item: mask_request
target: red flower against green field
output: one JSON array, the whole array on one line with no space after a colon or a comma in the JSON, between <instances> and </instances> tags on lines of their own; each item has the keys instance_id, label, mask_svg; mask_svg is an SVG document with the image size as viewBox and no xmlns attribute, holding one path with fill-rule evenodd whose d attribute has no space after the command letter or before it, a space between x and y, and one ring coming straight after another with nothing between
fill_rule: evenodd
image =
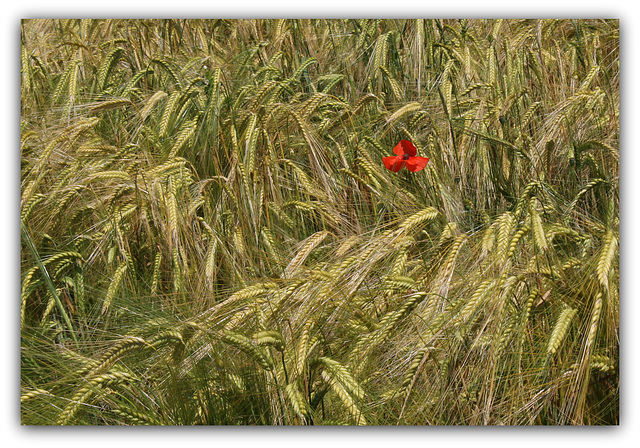
<instances>
[{"instance_id":1,"label":"red flower against green field","mask_svg":"<svg viewBox=\"0 0 640 448\"><path fill-rule=\"evenodd\" d=\"M401 140L392 151L398 156L383 157L383 162L386 168L394 172L397 172L405 166L406 166L409 171L416 172L424 169L430 158L416 156L417 150L415 146L408 140Z\"/></svg>"}]
</instances>

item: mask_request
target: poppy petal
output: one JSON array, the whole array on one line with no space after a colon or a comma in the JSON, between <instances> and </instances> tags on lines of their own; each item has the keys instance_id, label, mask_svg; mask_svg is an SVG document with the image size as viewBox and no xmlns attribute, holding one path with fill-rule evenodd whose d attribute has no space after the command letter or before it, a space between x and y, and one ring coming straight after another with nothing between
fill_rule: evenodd
<instances>
[{"instance_id":1,"label":"poppy petal","mask_svg":"<svg viewBox=\"0 0 640 448\"><path fill-rule=\"evenodd\" d=\"M404 154L404 150L402 146L402 141L401 141L393 148L393 152L399 156L401 156L401 158Z\"/></svg>"},{"instance_id":2,"label":"poppy petal","mask_svg":"<svg viewBox=\"0 0 640 448\"><path fill-rule=\"evenodd\" d=\"M396 154L400 156L407 154L412 157L417 155L417 150L413 143L407 140L401 140L396 146L393 151Z\"/></svg>"},{"instance_id":3,"label":"poppy petal","mask_svg":"<svg viewBox=\"0 0 640 448\"><path fill-rule=\"evenodd\" d=\"M396 163L394 162L400 158L396 156L390 156L388 157L383 157L382 159L384 164L387 169L392 170L393 164Z\"/></svg>"},{"instance_id":4,"label":"poppy petal","mask_svg":"<svg viewBox=\"0 0 640 448\"><path fill-rule=\"evenodd\" d=\"M410 171L415 172L419 171L425 168L429 160L429 158L423 157L410 157L406 162L407 169Z\"/></svg>"},{"instance_id":5,"label":"poppy petal","mask_svg":"<svg viewBox=\"0 0 640 448\"><path fill-rule=\"evenodd\" d=\"M388 157L383 157L383 162L386 168L394 172L398 172L405 164L405 161L401 158L403 157L395 156L390 156Z\"/></svg>"}]
</instances>

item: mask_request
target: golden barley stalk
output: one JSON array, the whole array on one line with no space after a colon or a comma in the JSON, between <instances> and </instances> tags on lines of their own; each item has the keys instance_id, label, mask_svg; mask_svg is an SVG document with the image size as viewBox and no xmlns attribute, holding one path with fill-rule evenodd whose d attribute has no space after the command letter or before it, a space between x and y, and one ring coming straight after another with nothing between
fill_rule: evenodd
<instances>
[{"instance_id":1,"label":"golden barley stalk","mask_svg":"<svg viewBox=\"0 0 640 448\"><path fill-rule=\"evenodd\" d=\"M254 360L264 369L269 371L274 368L274 364L273 360L266 350L259 346L254 345L250 339L243 335L232 331L225 331L222 337L223 341L238 348L248 355Z\"/></svg>"},{"instance_id":2,"label":"golden barley stalk","mask_svg":"<svg viewBox=\"0 0 640 448\"><path fill-rule=\"evenodd\" d=\"M389 39L391 35L391 31L381 35L376 39L374 51L373 71L375 72L378 68L386 66L387 55L388 51L389 43Z\"/></svg>"},{"instance_id":3,"label":"golden barley stalk","mask_svg":"<svg viewBox=\"0 0 640 448\"><path fill-rule=\"evenodd\" d=\"M407 246L402 247L397 254L392 267L390 275L393 277L397 277L401 275L405 269L408 257L408 251L409 247Z\"/></svg>"},{"instance_id":4,"label":"golden barley stalk","mask_svg":"<svg viewBox=\"0 0 640 448\"><path fill-rule=\"evenodd\" d=\"M162 422L154 418L153 416L144 414L138 411L121 406L120 408L115 409L111 409L111 412L123 418L123 420L137 426L140 425L163 426Z\"/></svg>"},{"instance_id":5,"label":"golden barley stalk","mask_svg":"<svg viewBox=\"0 0 640 448\"><path fill-rule=\"evenodd\" d=\"M469 299L460 313L460 316L464 318L469 316L475 311L478 306L482 304L481 300L487 293L491 288L489 287L494 286L495 280L490 279L483 281Z\"/></svg>"},{"instance_id":6,"label":"golden barley stalk","mask_svg":"<svg viewBox=\"0 0 640 448\"><path fill-rule=\"evenodd\" d=\"M309 405L305 399L295 383L291 383L286 386L285 391L288 398L295 412L305 423L309 413Z\"/></svg>"},{"instance_id":7,"label":"golden barley stalk","mask_svg":"<svg viewBox=\"0 0 640 448\"><path fill-rule=\"evenodd\" d=\"M509 250L507 255L507 259L511 258L514 254L518 243L521 238L524 234L530 230L529 226L524 226L516 232L510 243Z\"/></svg>"},{"instance_id":8,"label":"golden barley stalk","mask_svg":"<svg viewBox=\"0 0 640 448\"><path fill-rule=\"evenodd\" d=\"M217 251L218 240L216 236L213 236L210 241L209 246L207 250L205 261L205 273L206 281L209 287L212 292L215 285L214 284L214 278L216 271L217 265L216 263L217 259L216 255Z\"/></svg>"},{"instance_id":9,"label":"golden barley stalk","mask_svg":"<svg viewBox=\"0 0 640 448\"><path fill-rule=\"evenodd\" d=\"M185 266L185 259L182 251L180 247L175 247L172 252L173 274L173 291L177 293L184 290L183 285L184 287L183 281L185 274L187 271L187 266Z\"/></svg>"},{"instance_id":10,"label":"golden barley stalk","mask_svg":"<svg viewBox=\"0 0 640 448\"><path fill-rule=\"evenodd\" d=\"M482 240L482 251L483 255L488 254L492 250L495 243L496 237L496 229L500 223L496 220L489 226L488 226L484 232Z\"/></svg>"},{"instance_id":11,"label":"golden barley stalk","mask_svg":"<svg viewBox=\"0 0 640 448\"><path fill-rule=\"evenodd\" d=\"M373 101L375 101L382 102L382 100L372 93L367 93L362 96L362 97L356 104L353 108L353 114L357 114L360 113L363 108Z\"/></svg>"},{"instance_id":12,"label":"golden barley stalk","mask_svg":"<svg viewBox=\"0 0 640 448\"><path fill-rule=\"evenodd\" d=\"M434 207L428 207L416 213L405 219L398 227L407 231L423 223L432 221L438 216L438 212Z\"/></svg>"},{"instance_id":13,"label":"golden barley stalk","mask_svg":"<svg viewBox=\"0 0 640 448\"><path fill-rule=\"evenodd\" d=\"M124 275L128 268L128 263L124 260L118 267L110 284L105 297L101 311L103 315L108 311L112 301L121 285Z\"/></svg>"},{"instance_id":14,"label":"golden barley stalk","mask_svg":"<svg viewBox=\"0 0 640 448\"><path fill-rule=\"evenodd\" d=\"M356 381L351 374L343 365L332 359L323 356L315 361L324 367L321 374L322 377L339 397L354 419L357 425L367 425L366 421L362 413L357 404L360 401L364 398L364 391Z\"/></svg>"},{"instance_id":15,"label":"golden barley stalk","mask_svg":"<svg viewBox=\"0 0 640 448\"><path fill-rule=\"evenodd\" d=\"M125 106L132 106L133 104L130 99L124 98L117 98L100 102L98 105L91 107L90 112L94 113L112 109L119 108Z\"/></svg>"},{"instance_id":16,"label":"golden barley stalk","mask_svg":"<svg viewBox=\"0 0 640 448\"><path fill-rule=\"evenodd\" d=\"M293 275L304 262L308 256L330 233L329 231L319 231L309 237L293 259L288 264L284 271L285 278L291 278Z\"/></svg>"},{"instance_id":17,"label":"golden barley stalk","mask_svg":"<svg viewBox=\"0 0 640 448\"><path fill-rule=\"evenodd\" d=\"M162 115L160 123L159 132L160 137L166 137L169 125L170 120L172 117L175 110L178 106L178 102L181 98L182 94L178 91L173 91L169 97Z\"/></svg>"},{"instance_id":18,"label":"golden barley stalk","mask_svg":"<svg viewBox=\"0 0 640 448\"><path fill-rule=\"evenodd\" d=\"M309 177L299 165L289 159L285 159L281 161L287 165L291 167L295 173L296 178L303 187L307 194L318 197L322 197L320 190L313 185Z\"/></svg>"},{"instance_id":19,"label":"golden barley stalk","mask_svg":"<svg viewBox=\"0 0 640 448\"><path fill-rule=\"evenodd\" d=\"M404 105L387 118L387 124L391 126L397 122L400 118L407 114L420 110L422 106L419 102L412 102Z\"/></svg>"},{"instance_id":20,"label":"golden barley stalk","mask_svg":"<svg viewBox=\"0 0 640 448\"><path fill-rule=\"evenodd\" d=\"M179 131L174 144L169 153L168 157L171 159L175 157L183 146L187 143L196 132L199 118L196 117L183 125Z\"/></svg>"},{"instance_id":21,"label":"golden barley stalk","mask_svg":"<svg viewBox=\"0 0 640 448\"><path fill-rule=\"evenodd\" d=\"M21 216L21 221L26 222L31 212L36 206L38 204L46 198L44 195L38 193L31 197L27 203L22 207Z\"/></svg>"},{"instance_id":22,"label":"golden barley stalk","mask_svg":"<svg viewBox=\"0 0 640 448\"><path fill-rule=\"evenodd\" d=\"M290 79L293 80L298 80L304 71L312 64L318 63L317 59L313 57L310 57L300 64L299 66L293 74Z\"/></svg>"},{"instance_id":23,"label":"golden barley stalk","mask_svg":"<svg viewBox=\"0 0 640 448\"><path fill-rule=\"evenodd\" d=\"M497 237L497 252L498 259L502 261L506 259L507 251L509 246L511 234L516 224L516 220L511 212L506 212L498 218L499 221L499 225Z\"/></svg>"},{"instance_id":24,"label":"golden barley stalk","mask_svg":"<svg viewBox=\"0 0 640 448\"><path fill-rule=\"evenodd\" d=\"M582 85L580 86L579 91L585 91L589 88L591 83L599 71L600 70L600 66L598 65L594 65L589 72L583 81Z\"/></svg>"},{"instance_id":25,"label":"golden barley stalk","mask_svg":"<svg viewBox=\"0 0 640 448\"><path fill-rule=\"evenodd\" d=\"M169 190L167 200L168 233L168 237L173 245L177 245L178 241L178 206L176 192L176 184L173 180L173 176L169 176Z\"/></svg>"},{"instance_id":26,"label":"golden barley stalk","mask_svg":"<svg viewBox=\"0 0 640 448\"><path fill-rule=\"evenodd\" d=\"M428 293L420 292L411 295L398 309L393 309L385 314L380 321L378 327L375 331L364 336L356 343L351 356L354 361L359 361L355 370L359 371L364 367L365 357L379 344L385 340L395 327L396 323L406 316L413 308L427 296Z\"/></svg>"},{"instance_id":27,"label":"golden barley stalk","mask_svg":"<svg viewBox=\"0 0 640 448\"><path fill-rule=\"evenodd\" d=\"M175 174L182 171L187 163L186 159L179 157L175 157L170 159L165 162L150 169L145 172L145 176L150 179L163 176L167 176Z\"/></svg>"},{"instance_id":28,"label":"golden barley stalk","mask_svg":"<svg viewBox=\"0 0 640 448\"><path fill-rule=\"evenodd\" d=\"M371 184L361 177L350 170L346 168L340 168L339 171L345 174L353 179L357 182L368 188L372 191L377 194L378 193Z\"/></svg>"},{"instance_id":29,"label":"golden barley stalk","mask_svg":"<svg viewBox=\"0 0 640 448\"><path fill-rule=\"evenodd\" d=\"M596 336L598 328L598 324L600 316L602 305L602 292L599 292L596 297L595 302L593 308L589 332L587 338L586 347L587 353L591 354L591 348Z\"/></svg>"},{"instance_id":30,"label":"golden barley stalk","mask_svg":"<svg viewBox=\"0 0 640 448\"><path fill-rule=\"evenodd\" d=\"M116 47L110 52L100 70L98 74L99 87L100 91L105 89L107 79L109 74L124 52L124 49L120 47Z\"/></svg>"},{"instance_id":31,"label":"golden barley stalk","mask_svg":"<svg viewBox=\"0 0 640 448\"><path fill-rule=\"evenodd\" d=\"M149 346L155 348L163 344L170 343L178 343L182 345L184 344L182 333L178 331L169 329L162 332L148 339L147 344Z\"/></svg>"},{"instance_id":32,"label":"golden barley stalk","mask_svg":"<svg viewBox=\"0 0 640 448\"><path fill-rule=\"evenodd\" d=\"M60 77L57 84L52 96L52 104L59 104L65 88L68 84L72 69L75 71L76 61L72 61L72 62L68 64L63 73Z\"/></svg>"},{"instance_id":33,"label":"golden barley stalk","mask_svg":"<svg viewBox=\"0 0 640 448\"><path fill-rule=\"evenodd\" d=\"M96 373L102 371L107 370L116 363L118 359L128 352L140 346L148 346L148 343L143 338L132 336L127 336L117 342L94 363L88 364L86 366L91 372Z\"/></svg>"},{"instance_id":34,"label":"golden barley stalk","mask_svg":"<svg viewBox=\"0 0 640 448\"><path fill-rule=\"evenodd\" d=\"M322 103L331 99L331 98L328 94L318 92L313 94L310 98L305 101L302 106L300 112L301 118L304 120L309 120L318 108Z\"/></svg>"},{"instance_id":35,"label":"golden barley stalk","mask_svg":"<svg viewBox=\"0 0 640 448\"><path fill-rule=\"evenodd\" d=\"M541 108L543 102L539 101L535 101L537 102L532 103L527 110L524 115L521 123L520 126L522 128L526 127L529 123L536 111Z\"/></svg>"},{"instance_id":36,"label":"golden barley stalk","mask_svg":"<svg viewBox=\"0 0 640 448\"><path fill-rule=\"evenodd\" d=\"M153 278L152 277L151 294L153 295L157 294L160 283L161 271L160 271L162 260L162 253L158 252L155 257L154 261Z\"/></svg>"},{"instance_id":37,"label":"golden barley stalk","mask_svg":"<svg viewBox=\"0 0 640 448\"><path fill-rule=\"evenodd\" d=\"M365 172L367 176L370 180L374 187L379 190L381 186L377 178L375 168L367 157L363 157L357 159L358 166Z\"/></svg>"},{"instance_id":38,"label":"golden barley stalk","mask_svg":"<svg viewBox=\"0 0 640 448\"><path fill-rule=\"evenodd\" d=\"M95 173L88 177L88 181L99 180L107 180L112 179L128 181L132 181L130 174L126 172L117 170L111 171L106 171Z\"/></svg>"},{"instance_id":39,"label":"golden barley stalk","mask_svg":"<svg viewBox=\"0 0 640 448\"><path fill-rule=\"evenodd\" d=\"M304 375L304 367L307 361L308 354L308 350L309 336L310 330L314 322L311 319L306 322L299 339L297 344L296 357L296 368L298 377Z\"/></svg>"},{"instance_id":40,"label":"golden barley stalk","mask_svg":"<svg viewBox=\"0 0 640 448\"><path fill-rule=\"evenodd\" d=\"M28 392L22 393L20 399L21 403L22 403L31 399L35 397L43 395L48 396L54 396L49 391L42 389L38 388Z\"/></svg>"},{"instance_id":41,"label":"golden barley stalk","mask_svg":"<svg viewBox=\"0 0 640 448\"><path fill-rule=\"evenodd\" d=\"M402 93L400 86L397 80L395 79L387 68L382 65L379 69L389 84L394 96L397 101L401 101L404 96Z\"/></svg>"},{"instance_id":42,"label":"golden barley stalk","mask_svg":"<svg viewBox=\"0 0 640 448\"><path fill-rule=\"evenodd\" d=\"M266 98L274 96L272 95L280 85L279 81L273 80L269 80L262 85L256 94L249 106L248 110L253 113L257 112L259 107L264 104Z\"/></svg>"},{"instance_id":43,"label":"golden barley stalk","mask_svg":"<svg viewBox=\"0 0 640 448\"><path fill-rule=\"evenodd\" d=\"M251 299L262 296L265 294L270 292L277 288L277 284L273 282L263 282L253 285L249 286L235 293L226 300L233 302L240 300L246 300Z\"/></svg>"},{"instance_id":44,"label":"golden barley stalk","mask_svg":"<svg viewBox=\"0 0 640 448\"><path fill-rule=\"evenodd\" d=\"M29 270L25 276L22 283L21 294L21 328L24 327L26 314L27 300L32 290L28 287L31 285L31 281L35 273L39 270L38 266L35 266Z\"/></svg>"},{"instance_id":45,"label":"golden barley stalk","mask_svg":"<svg viewBox=\"0 0 640 448\"><path fill-rule=\"evenodd\" d=\"M543 227L541 218L538 212L532 204L530 207L530 211L531 227L533 231L534 240L538 248L545 251L548 250L548 246L547 241Z\"/></svg>"},{"instance_id":46,"label":"golden barley stalk","mask_svg":"<svg viewBox=\"0 0 640 448\"><path fill-rule=\"evenodd\" d=\"M178 88L177 91L181 90L182 84L180 80L181 79L172 67L165 59L154 58L150 60L161 67L169 74L171 79L175 83Z\"/></svg>"},{"instance_id":47,"label":"golden barley stalk","mask_svg":"<svg viewBox=\"0 0 640 448\"><path fill-rule=\"evenodd\" d=\"M82 404L88 404L87 402L88 398L96 392L96 387L106 388L112 385L130 381L134 378L130 374L123 372L112 373L99 375L91 379L88 384L79 390L74 396L59 416L58 421L58 425L67 425L75 415Z\"/></svg>"},{"instance_id":48,"label":"golden barley stalk","mask_svg":"<svg viewBox=\"0 0 640 448\"><path fill-rule=\"evenodd\" d=\"M562 341L565 337L571 323L571 321L578 310L571 308L564 308L560 314L550 336L547 348L547 354L555 354Z\"/></svg>"},{"instance_id":49,"label":"golden barley stalk","mask_svg":"<svg viewBox=\"0 0 640 448\"><path fill-rule=\"evenodd\" d=\"M265 330L252 334L251 338L251 342L255 345L260 346L273 346L278 352L283 352L285 348L285 342L283 337L281 333L277 331L271 330Z\"/></svg>"},{"instance_id":50,"label":"golden barley stalk","mask_svg":"<svg viewBox=\"0 0 640 448\"><path fill-rule=\"evenodd\" d=\"M599 282L608 290L609 288L609 284L608 279L610 270L613 264L615 258L618 245L618 240L613 230L609 229L606 234L605 239L597 265L596 270Z\"/></svg>"},{"instance_id":51,"label":"golden barley stalk","mask_svg":"<svg viewBox=\"0 0 640 448\"><path fill-rule=\"evenodd\" d=\"M146 120L150 114L153 108L157 103L159 101L164 98L168 96L166 92L159 90L146 100L146 101L140 112L140 114L142 121Z\"/></svg>"},{"instance_id":52,"label":"golden barley stalk","mask_svg":"<svg viewBox=\"0 0 640 448\"><path fill-rule=\"evenodd\" d=\"M444 264L445 268L443 270L443 277L446 277L452 274L454 266L459 250L461 246L467 238L467 234L461 234L456 237L451 247L449 254L445 263Z\"/></svg>"},{"instance_id":53,"label":"golden barley stalk","mask_svg":"<svg viewBox=\"0 0 640 448\"><path fill-rule=\"evenodd\" d=\"M43 311L41 319L41 325L44 325L46 319L53 309L56 304L55 298L54 298L52 294L48 294L49 300L48 298L47 304L44 311ZM59 297L62 291L60 288L56 288L56 293Z\"/></svg>"}]
</instances>

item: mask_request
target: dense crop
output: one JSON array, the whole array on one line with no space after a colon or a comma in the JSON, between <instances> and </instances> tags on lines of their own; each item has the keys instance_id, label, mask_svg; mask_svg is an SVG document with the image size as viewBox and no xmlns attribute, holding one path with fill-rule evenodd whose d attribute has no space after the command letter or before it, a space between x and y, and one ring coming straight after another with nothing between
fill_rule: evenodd
<instances>
[{"instance_id":1,"label":"dense crop","mask_svg":"<svg viewBox=\"0 0 640 448\"><path fill-rule=\"evenodd\" d=\"M617 20L26 20L21 28L21 348L22 423L27 424L121 425L273 424L465 425L618 424L619 298L619 30ZM405 138L430 162L419 172L387 170L382 161Z\"/></svg>"}]
</instances>

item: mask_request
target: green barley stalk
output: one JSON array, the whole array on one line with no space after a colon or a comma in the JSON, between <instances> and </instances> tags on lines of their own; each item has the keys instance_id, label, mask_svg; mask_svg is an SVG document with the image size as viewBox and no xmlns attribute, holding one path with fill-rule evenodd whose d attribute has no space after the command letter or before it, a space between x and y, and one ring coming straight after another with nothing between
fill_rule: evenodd
<instances>
[{"instance_id":1,"label":"green barley stalk","mask_svg":"<svg viewBox=\"0 0 640 448\"><path fill-rule=\"evenodd\" d=\"M51 294L60 313L65 323L67 331L69 331L75 343L77 343L77 338L71 322L61 301L51 278L43 263L23 222L21 222L21 230L22 236L30 251L34 257L37 265L43 277L48 289Z\"/></svg>"}]
</instances>

